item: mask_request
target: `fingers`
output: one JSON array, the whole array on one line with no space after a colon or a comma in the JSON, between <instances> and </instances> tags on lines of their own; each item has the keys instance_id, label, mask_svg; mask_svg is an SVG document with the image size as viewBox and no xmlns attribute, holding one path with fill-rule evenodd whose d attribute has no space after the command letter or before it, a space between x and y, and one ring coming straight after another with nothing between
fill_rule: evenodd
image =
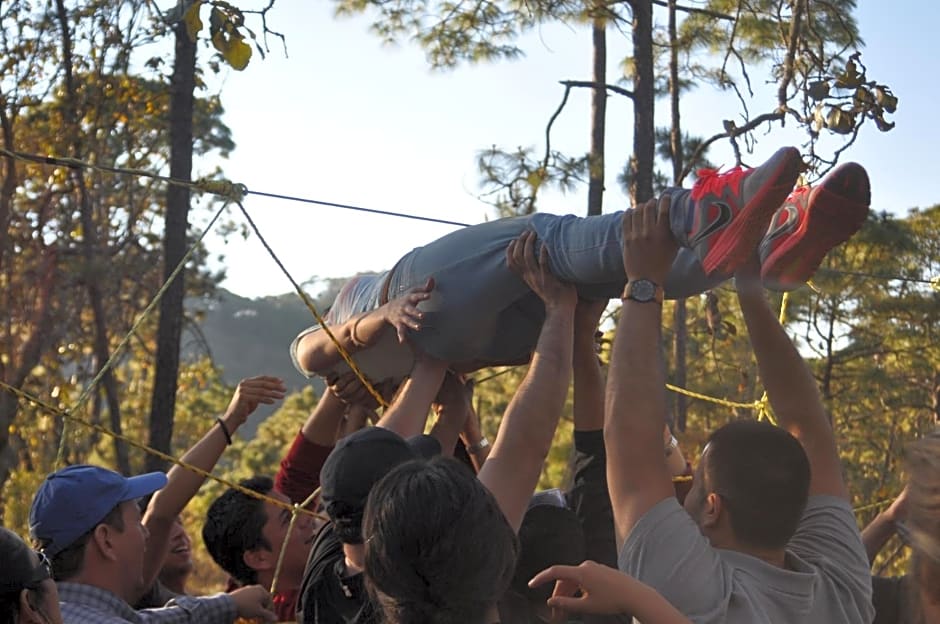
<instances>
[{"instance_id":1,"label":"fingers","mask_svg":"<svg viewBox=\"0 0 940 624\"><path fill-rule=\"evenodd\" d=\"M524 275L528 272L536 272L540 270L540 266L547 261L547 250L543 244L538 259L535 254L536 234L532 231L525 231L517 238L510 242L507 248L507 263L511 270L520 275Z\"/></svg>"},{"instance_id":2,"label":"fingers","mask_svg":"<svg viewBox=\"0 0 940 624\"><path fill-rule=\"evenodd\" d=\"M643 216L643 228L646 233L653 233L656 229L658 212L656 200L651 199L644 204L642 212Z\"/></svg>"},{"instance_id":3,"label":"fingers","mask_svg":"<svg viewBox=\"0 0 940 624\"><path fill-rule=\"evenodd\" d=\"M528 582L528 587L533 588L548 582L562 580L572 581L576 583L580 582L580 572L578 566L556 565L548 568L540 572Z\"/></svg>"},{"instance_id":4,"label":"fingers","mask_svg":"<svg viewBox=\"0 0 940 624\"><path fill-rule=\"evenodd\" d=\"M660 227L670 227L670 221L669 214L671 203L671 198L668 193L660 196L657 211L657 221Z\"/></svg>"}]
</instances>

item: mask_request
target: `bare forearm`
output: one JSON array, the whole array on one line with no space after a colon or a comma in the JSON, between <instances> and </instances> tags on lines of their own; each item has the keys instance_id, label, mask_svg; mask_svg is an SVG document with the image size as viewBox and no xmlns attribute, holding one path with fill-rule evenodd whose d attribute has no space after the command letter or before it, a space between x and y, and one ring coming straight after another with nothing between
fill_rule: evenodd
<instances>
[{"instance_id":1,"label":"bare forearm","mask_svg":"<svg viewBox=\"0 0 940 624\"><path fill-rule=\"evenodd\" d=\"M345 413L346 405L327 388L301 429L303 435L308 441L323 446L331 446L335 444L337 431Z\"/></svg>"},{"instance_id":2,"label":"bare forearm","mask_svg":"<svg viewBox=\"0 0 940 624\"><path fill-rule=\"evenodd\" d=\"M666 411L664 365L661 350L661 310L657 304L638 303L627 300L624 304L614 343L606 392L605 437L610 437L608 455L622 456L625 461L644 463L655 457L663 461L662 445L664 418Z\"/></svg>"},{"instance_id":3,"label":"bare forearm","mask_svg":"<svg viewBox=\"0 0 940 624\"><path fill-rule=\"evenodd\" d=\"M390 331L390 327L387 323L381 308L356 316L342 323L328 326L333 338L324 330L312 332L303 337L298 344L297 355L298 361L305 370L318 372L328 370L343 360L337 344L349 355L376 343L384 331Z\"/></svg>"},{"instance_id":4,"label":"bare forearm","mask_svg":"<svg viewBox=\"0 0 940 624\"><path fill-rule=\"evenodd\" d=\"M446 363L427 357L418 360L411 374L393 403L384 413L377 425L391 430L406 438L420 434L424 431L430 407L436 396L446 373Z\"/></svg>"},{"instance_id":5,"label":"bare forearm","mask_svg":"<svg viewBox=\"0 0 940 624\"><path fill-rule=\"evenodd\" d=\"M864 529L861 534L862 540L870 563L873 563L876 557L888 541L896 532L895 523L888 512L885 511L878 514Z\"/></svg>"},{"instance_id":6,"label":"bare forearm","mask_svg":"<svg viewBox=\"0 0 940 624\"><path fill-rule=\"evenodd\" d=\"M768 304L763 293L749 289L741 289L738 297L757 361L760 377L779 425L799 440L805 449L811 465L811 494L826 493L838 496L848 497L841 475L841 469L833 432L823 405L816 382L808 367Z\"/></svg>"},{"instance_id":7,"label":"bare forearm","mask_svg":"<svg viewBox=\"0 0 940 624\"><path fill-rule=\"evenodd\" d=\"M595 431L603 429L604 419L604 379L596 353L593 332L575 332L573 380L574 385L573 404L574 428L580 431Z\"/></svg>"},{"instance_id":8,"label":"bare forearm","mask_svg":"<svg viewBox=\"0 0 940 624\"><path fill-rule=\"evenodd\" d=\"M604 431L608 462L607 467L608 483L614 511L618 547L624 541L634 525L645 512L657 502L674 494L663 451L663 429L666 410L664 364L661 349L661 307L653 303L641 303L626 300L623 307L615 338L607 386Z\"/></svg>"},{"instance_id":9,"label":"bare forearm","mask_svg":"<svg viewBox=\"0 0 940 624\"><path fill-rule=\"evenodd\" d=\"M156 578L163 564L169 543L169 538L173 523L189 502L196 494L205 481L205 477L179 465L174 465L167 474L168 481L166 486L154 494L144 515L143 524L148 529L148 536L143 575L146 586L150 586ZM181 461L207 472L211 472L227 446L227 440L219 424L214 424L204 436L182 456ZM222 421L232 434L237 429L240 423L230 418L222 417Z\"/></svg>"},{"instance_id":10,"label":"bare forearm","mask_svg":"<svg viewBox=\"0 0 940 624\"><path fill-rule=\"evenodd\" d=\"M815 380L795 346L780 324L762 293L740 292L739 300L758 364L761 379L780 425L795 435L807 429L830 429Z\"/></svg>"},{"instance_id":11,"label":"bare forearm","mask_svg":"<svg viewBox=\"0 0 940 624\"><path fill-rule=\"evenodd\" d=\"M442 455L448 456L452 455L460 434L468 417L469 411L463 406L459 405L443 407L437 414L436 420L429 434L437 440L441 446Z\"/></svg>"},{"instance_id":12,"label":"bare forearm","mask_svg":"<svg viewBox=\"0 0 940 624\"><path fill-rule=\"evenodd\" d=\"M493 493L512 527L517 530L530 497L538 481L544 460L549 451L570 384L573 347L573 305L549 309L527 374L507 409L491 452L480 472L480 479Z\"/></svg>"}]
</instances>

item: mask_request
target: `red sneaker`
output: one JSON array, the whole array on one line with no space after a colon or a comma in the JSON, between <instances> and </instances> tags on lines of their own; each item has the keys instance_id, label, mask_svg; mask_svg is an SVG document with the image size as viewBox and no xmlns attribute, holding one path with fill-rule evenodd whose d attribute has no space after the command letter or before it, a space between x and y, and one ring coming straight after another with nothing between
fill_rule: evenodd
<instances>
[{"instance_id":1,"label":"red sneaker","mask_svg":"<svg viewBox=\"0 0 940 624\"><path fill-rule=\"evenodd\" d=\"M771 224L759 246L762 279L766 287L776 290L793 290L811 278L829 251L850 238L866 220L870 202L870 183L865 169L857 163L846 163L834 169L815 187L801 187L795 190L773 217Z\"/></svg>"},{"instance_id":2,"label":"red sneaker","mask_svg":"<svg viewBox=\"0 0 940 624\"><path fill-rule=\"evenodd\" d=\"M779 150L767 161L757 168L746 170L739 167L722 174L704 168L698 172L699 177L691 191L692 209L691 226L688 233L688 246L695 250L703 265L706 275L720 273L729 275L752 255L765 232L775 210L779 208L793 188L800 172L801 158L797 148L787 147Z\"/></svg>"}]
</instances>

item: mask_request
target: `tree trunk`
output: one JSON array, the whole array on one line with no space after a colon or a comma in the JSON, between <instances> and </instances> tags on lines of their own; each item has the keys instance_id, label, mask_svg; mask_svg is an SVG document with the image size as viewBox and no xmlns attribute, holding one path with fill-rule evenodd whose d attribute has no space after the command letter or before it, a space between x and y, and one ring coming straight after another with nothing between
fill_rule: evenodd
<instances>
[{"instance_id":1,"label":"tree trunk","mask_svg":"<svg viewBox=\"0 0 940 624\"><path fill-rule=\"evenodd\" d=\"M676 4L675 0L668 0L668 29L670 48L669 83L671 110L670 144L672 156L673 184L680 187L682 173L684 166L684 159L679 100L678 43L677 36ZM686 298L675 300L674 317L674 337L673 348L675 385L684 389L687 384L687 362L686 357L687 347L687 313ZM683 433L686 429L688 405L687 396L680 393L676 395L674 421L678 430Z\"/></svg>"},{"instance_id":2,"label":"tree trunk","mask_svg":"<svg viewBox=\"0 0 940 624\"><path fill-rule=\"evenodd\" d=\"M631 162L632 176L631 200L635 205L653 198L655 139L654 103L655 95L653 41L652 0L631 0L633 11L633 27L632 31L634 62L633 91L634 117L634 148Z\"/></svg>"},{"instance_id":3,"label":"tree trunk","mask_svg":"<svg viewBox=\"0 0 940 624\"><path fill-rule=\"evenodd\" d=\"M170 454L180 357L180 347L185 289L185 271L181 271L161 299L157 341L156 366L149 423L150 447ZM189 180L192 172L193 115L195 78L196 44L189 36L184 22L180 21L174 28L175 40L174 67L170 90L170 177ZM187 188L171 185L167 189L167 200L164 241L164 280L168 278L187 251L188 214L190 206L190 193ZM166 470L166 461L149 454L146 458L146 470Z\"/></svg>"},{"instance_id":4,"label":"tree trunk","mask_svg":"<svg viewBox=\"0 0 940 624\"><path fill-rule=\"evenodd\" d=\"M106 315L99 280L106 265L102 259L98 245L97 229L83 172L78 168L73 168L71 175L79 195L80 220L83 228L82 251L85 268L85 283L92 311L94 330L93 348L97 372L109 361L110 353ZM63 110L63 118L72 136L72 157L82 158L81 131L79 124L79 104L72 67L71 33L63 0L57 0L57 14L62 32L63 65L66 93L66 101ZM118 434L122 432L120 406L117 384L110 366L103 374L102 379L110 416L111 430ZM131 472L126 444L114 437L114 443L117 469L125 475Z\"/></svg>"},{"instance_id":5,"label":"tree trunk","mask_svg":"<svg viewBox=\"0 0 940 624\"><path fill-rule=\"evenodd\" d=\"M607 60L606 39L606 7L603 1L595 3L592 24L593 62L593 74L592 79L595 85L592 91L591 130L591 140L589 160L588 215L598 215L602 213L605 178L605 145L607 92L606 87L606 64Z\"/></svg>"}]
</instances>

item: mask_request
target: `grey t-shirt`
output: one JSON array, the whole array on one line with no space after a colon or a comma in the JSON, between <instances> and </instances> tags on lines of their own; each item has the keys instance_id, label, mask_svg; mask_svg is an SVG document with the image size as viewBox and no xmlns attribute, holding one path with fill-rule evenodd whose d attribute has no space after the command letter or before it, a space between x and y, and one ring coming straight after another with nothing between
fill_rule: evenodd
<instances>
[{"instance_id":1,"label":"grey t-shirt","mask_svg":"<svg viewBox=\"0 0 940 624\"><path fill-rule=\"evenodd\" d=\"M810 498L796 533L787 546L785 570L741 552L713 548L693 520L674 498L665 499L648 511L635 526L619 555L619 569L654 588L695 623L766 624L869 624L874 616L869 565L852 510L847 501L831 496L816 496Z\"/></svg>"}]
</instances>

